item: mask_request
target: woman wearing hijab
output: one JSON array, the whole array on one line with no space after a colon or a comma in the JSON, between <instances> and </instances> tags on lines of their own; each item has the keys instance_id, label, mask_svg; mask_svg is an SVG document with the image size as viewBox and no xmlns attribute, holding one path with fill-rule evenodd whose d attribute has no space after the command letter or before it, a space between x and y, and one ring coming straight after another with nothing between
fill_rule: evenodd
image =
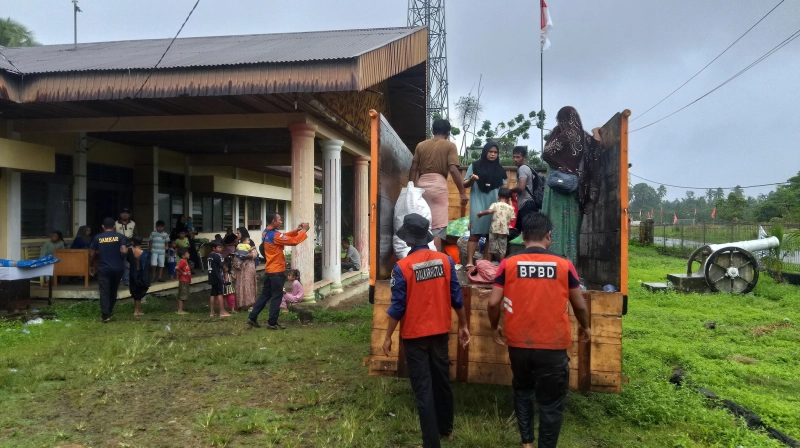
<instances>
[{"instance_id":1,"label":"woman wearing hijab","mask_svg":"<svg viewBox=\"0 0 800 448\"><path fill-rule=\"evenodd\" d=\"M581 120L575 108L566 106L559 111L556 118L557 123L544 149L542 158L548 165L548 176L555 170L579 177L577 191L567 194L545 187L542 212L550 217L553 224L551 237L553 243L550 250L569 259L573 264L577 264L579 238L583 214L590 212L597 197L599 182L597 163L601 140L598 127L593 130L593 136L584 131Z\"/></svg>"},{"instance_id":2,"label":"woman wearing hijab","mask_svg":"<svg viewBox=\"0 0 800 448\"><path fill-rule=\"evenodd\" d=\"M236 299L236 309L242 309L246 310L254 305L257 295L256 262L258 255L255 245L250 237L248 230L244 227L239 227L235 234L238 238L239 244L248 244L250 248L247 257L235 257L234 264L234 272L236 283L235 293Z\"/></svg>"},{"instance_id":3,"label":"woman wearing hijab","mask_svg":"<svg viewBox=\"0 0 800 448\"><path fill-rule=\"evenodd\" d=\"M170 235L170 240L176 240L178 237L181 231L186 232L188 237L188 229L187 229L185 216L181 215L176 221L175 225Z\"/></svg>"},{"instance_id":4,"label":"woman wearing hijab","mask_svg":"<svg viewBox=\"0 0 800 448\"><path fill-rule=\"evenodd\" d=\"M83 225L85 226L80 226L76 234L76 237L74 238L70 247L72 249L89 249L92 239L91 234L91 230L89 226Z\"/></svg>"},{"instance_id":5,"label":"woman wearing hijab","mask_svg":"<svg viewBox=\"0 0 800 448\"><path fill-rule=\"evenodd\" d=\"M471 188L470 195L470 236L468 241L467 252L468 261L466 266L469 271L474 265L474 254L477 249L480 238L489 235L492 219L491 215L478 217L478 213L489 208L496 201L499 188L506 184L507 175L504 168L500 165L498 143L490 141L484 147L480 159L470 165L466 173L464 183L465 188Z\"/></svg>"}]
</instances>

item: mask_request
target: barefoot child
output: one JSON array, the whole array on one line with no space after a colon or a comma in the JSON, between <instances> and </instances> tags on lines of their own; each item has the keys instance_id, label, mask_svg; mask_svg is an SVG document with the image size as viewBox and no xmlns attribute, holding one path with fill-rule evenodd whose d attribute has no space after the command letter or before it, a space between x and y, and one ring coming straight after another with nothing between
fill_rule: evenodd
<instances>
[{"instance_id":1,"label":"barefoot child","mask_svg":"<svg viewBox=\"0 0 800 448\"><path fill-rule=\"evenodd\" d=\"M209 255L208 260L208 282L211 287L209 304L210 308L210 316L215 318L215 300L218 306L220 317L228 317L231 315L225 310L223 297L224 291L223 259L220 254L223 248L222 244L213 240L210 244L212 251Z\"/></svg>"},{"instance_id":2,"label":"barefoot child","mask_svg":"<svg viewBox=\"0 0 800 448\"><path fill-rule=\"evenodd\" d=\"M130 274L129 289L131 296L134 300L135 309L134 310L134 316L143 316L144 314L140 309L142 300L146 294L149 288L151 279L150 275L150 252L146 250L142 250L141 247L143 241L141 237L135 236L131 238L132 247L127 253L127 260L130 266Z\"/></svg>"},{"instance_id":3,"label":"barefoot child","mask_svg":"<svg viewBox=\"0 0 800 448\"><path fill-rule=\"evenodd\" d=\"M178 249L178 256L180 260L175 269L179 283L178 286L178 314L189 314L184 309L185 301L189 299L192 272L188 262L189 258L189 253L187 249Z\"/></svg>"},{"instance_id":4,"label":"barefoot child","mask_svg":"<svg viewBox=\"0 0 800 448\"><path fill-rule=\"evenodd\" d=\"M229 309L230 309L230 313L236 313L235 308L235 288L233 284L231 270L232 266L230 258L227 258L223 265L224 297Z\"/></svg>"},{"instance_id":5,"label":"barefoot child","mask_svg":"<svg viewBox=\"0 0 800 448\"><path fill-rule=\"evenodd\" d=\"M479 212L476 216L480 217L491 214L493 215L488 242L488 246L485 252L485 260L492 262L492 253L497 253L499 262L503 260L507 251L507 244L510 222L514 217L514 210L510 203L511 201L511 192L508 188L502 187L498 191L498 202L493 203L488 210Z\"/></svg>"},{"instance_id":6,"label":"barefoot child","mask_svg":"<svg viewBox=\"0 0 800 448\"><path fill-rule=\"evenodd\" d=\"M282 312L288 312L287 303L297 303L303 301L304 290L299 280L300 276L299 270L296 269L292 269L287 272L287 281L291 282L292 284L291 290L284 293L282 298L281 309Z\"/></svg>"}]
</instances>

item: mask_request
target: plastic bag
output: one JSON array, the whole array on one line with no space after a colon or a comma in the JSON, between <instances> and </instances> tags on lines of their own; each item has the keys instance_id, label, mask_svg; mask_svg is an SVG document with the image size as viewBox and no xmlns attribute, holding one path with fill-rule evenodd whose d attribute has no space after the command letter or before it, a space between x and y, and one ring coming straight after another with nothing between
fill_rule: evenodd
<instances>
[{"instance_id":1,"label":"plastic bag","mask_svg":"<svg viewBox=\"0 0 800 448\"><path fill-rule=\"evenodd\" d=\"M431 212L427 203L422 197L424 189L418 188L414 186L413 182L409 182L407 186L402 189L395 206L394 217L394 233L402 226L404 217L408 214L416 213L431 221ZM398 259L402 259L407 255L411 248L403 241L393 234L393 245L395 253ZM431 241L428 248L435 250L435 245Z\"/></svg>"},{"instance_id":2,"label":"plastic bag","mask_svg":"<svg viewBox=\"0 0 800 448\"><path fill-rule=\"evenodd\" d=\"M475 269L467 272L469 280L474 283L486 284L490 284L495 280L497 273L497 266L490 262L485 260L478 260L476 263Z\"/></svg>"}]
</instances>

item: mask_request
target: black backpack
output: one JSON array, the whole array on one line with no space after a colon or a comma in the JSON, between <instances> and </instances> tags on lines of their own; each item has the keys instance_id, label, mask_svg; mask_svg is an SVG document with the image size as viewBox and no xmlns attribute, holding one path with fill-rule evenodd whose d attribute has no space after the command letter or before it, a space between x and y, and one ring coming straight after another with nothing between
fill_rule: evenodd
<instances>
[{"instance_id":1,"label":"black backpack","mask_svg":"<svg viewBox=\"0 0 800 448\"><path fill-rule=\"evenodd\" d=\"M526 190L531 196L533 202L535 210L541 210L543 203L543 199L545 183L545 179L534 169L527 164L533 174L532 185L533 189L528 188L526 181Z\"/></svg>"}]
</instances>

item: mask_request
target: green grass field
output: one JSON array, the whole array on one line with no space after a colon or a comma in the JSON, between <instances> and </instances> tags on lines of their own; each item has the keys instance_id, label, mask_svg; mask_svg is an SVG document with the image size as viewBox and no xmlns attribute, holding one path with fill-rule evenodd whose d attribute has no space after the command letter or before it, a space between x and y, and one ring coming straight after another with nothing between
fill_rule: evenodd
<instances>
[{"instance_id":1,"label":"green grass field","mask_svg":"<svg viewBox=\"0 0 800 448\"><path fill-rule=\"evenodd\" d=\"M60 321L22 327L21 323L0 323L0 447L51 447L69 444L97 447L411 447L421 443L412 397L407 380L368 377L361 358L368 355L372 308L366 305L340 312L316 312L313 325L301 325L292 314L282 316L288 331L245 330L243 313L226 320L207 318L207 300L197 300L188 316L176 316L174 299L149 299L144 318L134 319L130 302L118 307L114 323L99 324L97 303L54 306ZM570 393L560 447L779 447L778 442L750 429L724 411L710 406L692 387L704 387L755 411L768 423L800 440L800 289L762 278L755 292L748 296L653 294L639 288L639 281L663 281L665 273L682 271L683 260L658 255L653 249L631 248L630 265L631 290L628 316L624 316L624 373L630 380L620 395ZM455 440L443 446L481 448L519 446L509 387L456 384ZM686 372L688 386L678 389L666 381L676 365ZM704 328L707 321L716 322L716 330Z\"/></svg>"}]
</instances>

